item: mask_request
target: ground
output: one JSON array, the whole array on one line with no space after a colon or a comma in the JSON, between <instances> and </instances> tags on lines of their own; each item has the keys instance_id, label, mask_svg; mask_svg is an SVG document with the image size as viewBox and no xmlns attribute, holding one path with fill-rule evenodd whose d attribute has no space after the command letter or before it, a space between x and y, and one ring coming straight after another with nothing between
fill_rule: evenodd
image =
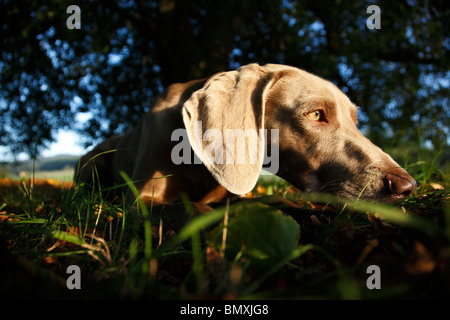
<instances>
[{"instance_id":1,"label":"ground","mask_svg":"<svg viewBox=\"0 0 450 320\"><path fill-rule=\"evenodd\" d=\"M11 298L116 298L198 299L406 299L410 298L445 299L450 298L449 191L437 182L422 186L415 195L405 201L386 206L361 202L355 205L335 199L301 193L285 183L261 181L254 192L227 207L219 206L211 213L192 218L185 228L176 232L160 220L157 212L142 212L140 218L133 220L130 208L119 199L109 201L103 196L108 190L94 191L86 187L47 179L0 179L0 295ZM68 265L78 265L81 270L81 290L68 290ZM378 281L381 289L369 289L370 284ZM369 266L379 266L377 275Z\"/></svg>"}]
</instances>

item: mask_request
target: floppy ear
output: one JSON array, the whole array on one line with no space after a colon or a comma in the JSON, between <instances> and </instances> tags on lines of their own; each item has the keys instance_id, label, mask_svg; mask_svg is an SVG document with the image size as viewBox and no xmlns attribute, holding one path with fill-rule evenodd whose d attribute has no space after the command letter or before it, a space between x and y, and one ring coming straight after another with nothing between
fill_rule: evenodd
<instances>
[{"instance_id":1,"label":"floppy ear","mask_svg":"<svg viewBox=\"0 0 450 320\"><path fill-rule=\"evenodd\" d=\"M200 90L193 93L189 100L184 103L182 113L189 140L194 151L217 181L229 191L235 194L245 194L252 190L255 185L260 174L264 158L265 139L264 128L265 95L275 80L273 76L257 64L251 64L234 71L220 73L211 77Z\"/></svg>"}]
</instances>

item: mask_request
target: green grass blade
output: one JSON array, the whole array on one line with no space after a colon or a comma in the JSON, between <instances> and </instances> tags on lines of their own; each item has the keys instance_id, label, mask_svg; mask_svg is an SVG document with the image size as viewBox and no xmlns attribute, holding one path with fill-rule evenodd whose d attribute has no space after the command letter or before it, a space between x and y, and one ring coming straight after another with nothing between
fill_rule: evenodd
<instances>
[{"instance_id":1,"label":"green grass blade","mask_svg":"<svg viewBox=\"0 0 450 320\"><path fill-rule=\"evenodd\" d=\"M120 174L126 182L128 186L135 196L138 208L141 210L144 222L144 259L149 263L143 263L143 267L142 272L144 274L148 274L149 270L149 266L150 260L152 256L152 235L150 218L151 218L147 207L145 203L141 197L136 187L126 173L120 170Z\"/></svg>"},{"instance_id":2,"label":"green grass blade","mask_svg":"<svg viewBox=\"0 0 450 320\"><path fill-rule=\"evenodd\" d=\"M90 245L86 243L83 239L73 234L71 234L67 232L59 230L54 230L39 228L27 228L27 232L32 233L42 234L50 236L59 240L65 241L78 245L83 246L83 247L87 246L89 247Z\"/></svg>"},{"instance_id":3,"label":"green grass blade","mask_svg":"<svg viewBox=\"0 0 450 320\"><path fill-rule=\"evenodd\" d=\"M218 208L212 212L204 215L198 216L192 219L178 234L177 239L180 243L190 238L194 237L202 230L221 220L225 213L225 208Z\"/></svg>"},{"instance_id":4,"label":"green grass blade","mask_svg":"<svg viewBox=\"0 0 450 320\"><path fill-rule=\"evenodd\" d=\"M380 216L381 218L398 225L416 228L425 232L433 232L434 228L429 222L419 217L402 211L401 209L389 204L378 203L366 201L360 199L356 201L351 199L343 198L328 194L310 193L301 193L300 199L315 202L324 203L341 206L345 206L349 209L368 214L372 216ZM290 200L295 201L295 198Z\"/></svg>"}]
</instances>

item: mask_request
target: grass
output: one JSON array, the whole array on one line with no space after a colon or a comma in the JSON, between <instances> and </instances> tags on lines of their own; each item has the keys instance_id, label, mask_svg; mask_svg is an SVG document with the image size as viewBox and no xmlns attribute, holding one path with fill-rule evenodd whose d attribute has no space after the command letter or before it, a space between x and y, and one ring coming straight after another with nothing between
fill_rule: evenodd
<instances>
[{"instance_id":1,"label":"grass","mask_svg":"<svg viewBox=\"0 0 450 320\"><path fill-rule=\"evenodd\" d=\"M35 177L35 178L40 179L46 179L64 181L68 182L72 180L73 178L74 170L71 168L64 168L66 169L58 170L44 171L40 171L36 172Z\"/></svg>"},{"instance_id":2,"label":"grass","mask_svg":"<svg viewBox=\"0 0 450 320\"><path fill-rule=\"evenodd\" d=\"M357 299L448 298L450 291L450 232L449 175L435 162L408 161L408 169L421 185L413 196L401 202L389 205L342 199L329 195L301 193L284 181L272 176L263 176L254 191L239 201L216 207L209 214L193 215L188 201L175 219L188 219L188 223L180 228L173 227L162 211L137 205L131 208L120 196L113 201L107 200L111 190L93 190L87 186L33 178L18 180L0 179L0 291L3 297L58 298L257 299ZM81 268L81 290L69 290L66 285L67 267L75 264ZM369 276L366 268L375 264L381 269L381 290L368 290L366 283Z\"/></svg>"}]
</instances>

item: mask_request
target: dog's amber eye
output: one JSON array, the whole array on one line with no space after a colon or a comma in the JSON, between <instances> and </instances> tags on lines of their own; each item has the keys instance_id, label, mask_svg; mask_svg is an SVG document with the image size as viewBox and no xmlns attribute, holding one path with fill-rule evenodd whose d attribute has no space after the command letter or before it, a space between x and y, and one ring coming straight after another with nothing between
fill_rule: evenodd
<instances>
[{"instance_id":1,"label":"dog's amber eye","mask_svg":"<svg viewBox=\"0 0 450 320\"><path fill-rule=\"evenodd\" d=\"M311 119L315 121L322 121L324 120L324 116L323 111L319 110L318 110L311 112L306 115Z\"/></svg>"}]
</instances>

